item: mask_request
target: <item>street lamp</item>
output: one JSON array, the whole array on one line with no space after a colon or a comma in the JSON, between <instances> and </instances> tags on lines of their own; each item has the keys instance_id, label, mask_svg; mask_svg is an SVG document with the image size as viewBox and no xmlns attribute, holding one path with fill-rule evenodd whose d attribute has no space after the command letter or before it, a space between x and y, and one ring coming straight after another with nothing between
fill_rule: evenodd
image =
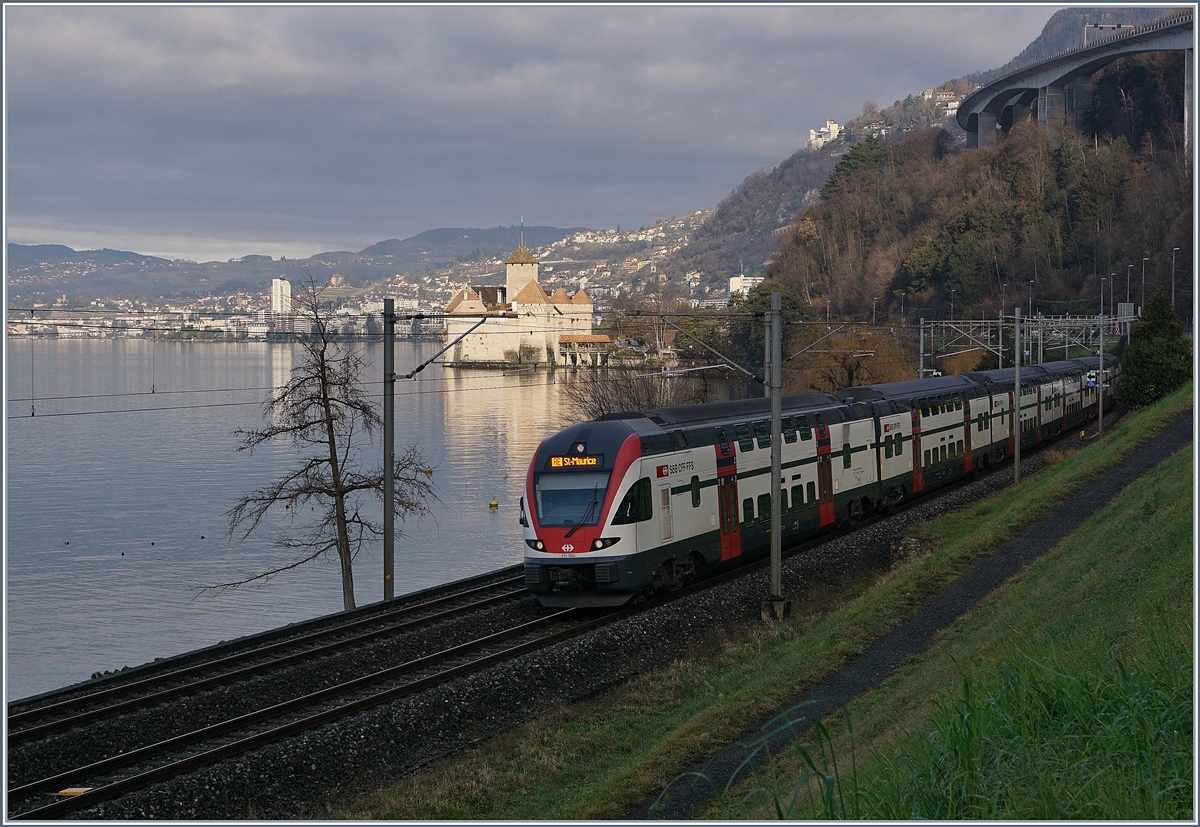
<instances>
[{"instance_id":1,"label":"street lamp","mask_svg":"<svg viewBox=\"0 0 1200 827\"><path fill-rule=\"evenodd\" d=\"M831 300L827 300L827 325L829 324L830 320L831 304Z\"/></svg>"},{"instance_id":2,"label":"street lamp","mask_svg":"<svg viewBox=\"0 0 1200 827\"><path fill-rule=\"evenodd\" d=\"M1032 310L1032 301L1033 287L1035 282L1033 280L1029 280L1029 316L1031 319L1033 315Z\"/></svg>"},{"instance_id":3,"label":"street lamp","mask_svg":"<svg viewBox=\"0 0 1200 827\"><path fill-rule=\"evenodd\" d=\"M1115 303L1114 299L1115 295L1115 273L1111 273L1110 276L1109 286L1110 294L1110 311L1115 315Z\"/></svg>"},{"instance_id":4,"label":"street lamp","mask_svg":"<svg viewBox=\"0 0 1200 827\"><path fill-rule=\"evenodd\" d=\"M872 314L872 325L874 326L876 323L876 307L877 297L873 297Z\"/></svg>"},{"instance_id":5,"label":"street lamp","mask_svg":"<svg viewBox=\"0 0 1200 827\"><path fill-rule=\"evenodd\" d=\"M1144 308L1145 300L1145 266L1148 259L1147 257L1143 257L1142 262L1142 281L1140 302L1140 306Z\"/></svg>"},{"instance_id":6,"label":"street lamp","mask_svg":"<svg viewBox=\"0 0 1200 827\"><path fill-rule=\"evenodd\" d=\"M954 294L957 290L953 287L950 292L950 321L953 321L953 311L954 303L953 305Z\"/></svg>"},{"instance_id":7,"label":"street lamp","mask_svg":"<svg viewBox=\"0 0 1200 827\"><path fill-rule=\"evenodd\" d=\"M1172 288L1171 295L1172 309L1175 309L1175 272L1176 254L1180 248L1178 247L1174 247L1172 253L1172 279L1171 284Z\"/></svg>"},{"instance_id":8,"label":"street lamp","mask_svg":"<svg viewBox=\"0 0 1200 827\"><path fill-rule=\"evenodd\" d=\"M1127 265L1127 290L1126 303L1128 304L1130 301L1130 281L1132 268L1132 264Z\"/></svg>"}]
</instances>

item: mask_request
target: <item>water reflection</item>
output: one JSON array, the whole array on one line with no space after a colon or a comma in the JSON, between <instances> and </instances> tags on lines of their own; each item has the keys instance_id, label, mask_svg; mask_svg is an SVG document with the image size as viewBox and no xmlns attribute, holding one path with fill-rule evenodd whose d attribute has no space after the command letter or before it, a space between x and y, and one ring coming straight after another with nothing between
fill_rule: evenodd
<instances>
[{"instance_id":1,"label":"water reflection","mask_svg":"<svg viewBox=\"0 0 1200 827\"><path fill-rule=\"evenodd\" d=\"M8 340L9 400L7 429L6 642L8 691L14 699L84 679L93 672L132 665L340 609L341 597L336 563L318 563L275 578L264 586L198 595L195 585L227 581L277 565L284 558L268 529L239 544L228 541L224 513L239 496L260 486L294 465L297 452L288 443L237 453L234 430L262 425L261 401L272 389L287 382L295 360L295 345L262 342L198 343L109 340ZM429 519L408 522L397 544L397 595L520 561L523 554L517 508L527 464L538 443L561 426L559 392L552 375L446 370L432 364L415 381L397 381L396 445L419 444L432 466L441 501ZM356 565L356 595L360 605L382 598L382 554L379 546L365 549ZM395 368L402 375L436 352L437 344L399 344ZM368 391L382 397L382 346L369 346ZM29 395L36 380L37 418L29 418ZM493 495L501 502L497 512L487 507Z\"/></svg>"}]
</instances>

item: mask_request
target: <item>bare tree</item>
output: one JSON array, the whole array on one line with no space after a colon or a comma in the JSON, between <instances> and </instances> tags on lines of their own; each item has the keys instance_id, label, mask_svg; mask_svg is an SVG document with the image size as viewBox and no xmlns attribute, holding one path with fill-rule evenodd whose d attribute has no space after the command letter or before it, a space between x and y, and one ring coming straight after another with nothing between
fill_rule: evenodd
<instances>
[{"instance_id":1,"label":"bare tree","mask_svg":"<svg viewBox=\"0 0 1200 827\"><path fill-rule=\"evenodd\" d=\"M277 440L290 440L301 455L299 465L265 486L239 499L227 513L230 537L245 540L268 515L281 509L290 513L290 528L276 537L276 545L296 552L296 559L242 580L202 587L206 589L230 588L268 578L334 553L340 565L344 610L355 609L353 561L365 543L382 536L382 509L370 501L383 499L384 477L382 463L365 470L359 461L363 446L381 427L381 414L361 383L367 361L350 346L337 340L337 328L328 309L321 306L320 292L312 278L293 300L294 313L312 326L309 333L296 335L303 351L287 383L271 391L261 408L267 425L260 429L238 430L239 451L253 452L258 446ZM427 502L433 497L432 472L416 445L396 454L393 511L400 520L428 513ZM309 515L302 511L304 505L311 505Z\"/></svg>"},{"instance_id":2,"label":"bare tree","mask_svg":"<svg viewBox=\"0 0 1200 827\"><path fill-rule=\"evenodd\" d=\"M576 419L591 420L610 413L651 410L659 408L704 401L705 391L702 378L698 379L694 376L644 375L645 368L609 368L579 369L564 386L562 392L568 416Z\"/></svg>"}]
</instances>

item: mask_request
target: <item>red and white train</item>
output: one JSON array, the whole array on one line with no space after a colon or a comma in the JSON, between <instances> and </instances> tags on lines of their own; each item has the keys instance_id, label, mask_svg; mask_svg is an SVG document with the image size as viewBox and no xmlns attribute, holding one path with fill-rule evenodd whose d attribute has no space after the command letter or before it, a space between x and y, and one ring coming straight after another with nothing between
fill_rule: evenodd
<instances>
[{"instance_id":1,"label":"red and white train","mask_svg":"<svg viewBox=\"0 0 1200 827\"><path fill-rule=\"evenodd\" d=\"M768 554L770 518L770 402L762 398L616 414L571 426L542 442L532 459L521 504L527 588L547 607L616 606L659 589L675 589L694 576ZM783 396L781 510L785 548L839 524L852 523L906 499L947 484L1010 456L1019 437L1024 451L1096 417L1102 392L1107 407L1118 368L1116 358L1105 356L1106 380L1098 382L1099 356L1022 367L1019 417L1014 417L1013 368L851 388L835 394L811 393Z\"/></svg>"}]
</instances>

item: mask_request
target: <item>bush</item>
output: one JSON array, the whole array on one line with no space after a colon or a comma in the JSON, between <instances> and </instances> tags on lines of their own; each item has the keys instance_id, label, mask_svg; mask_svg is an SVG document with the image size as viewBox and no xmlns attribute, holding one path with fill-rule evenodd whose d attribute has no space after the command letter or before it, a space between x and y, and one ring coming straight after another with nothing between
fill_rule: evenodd
<instances>
[{"instance_id":1,"label":"bush","mask_svg":"<svg viewBox=\"0 0 1200 827\"><path fill-rule=\"evenodd\" d=\"M1171 307L1165 292L1160 287L1149 299L1140 319L1131 331L1122 359L1121 374L1115 390L1115 398L1118 404L1130 410L1151 404L1184 384L1191 376L1192 349L1190 341L1183 336L1182 322Z\"/></svg>"}]
</instances>

